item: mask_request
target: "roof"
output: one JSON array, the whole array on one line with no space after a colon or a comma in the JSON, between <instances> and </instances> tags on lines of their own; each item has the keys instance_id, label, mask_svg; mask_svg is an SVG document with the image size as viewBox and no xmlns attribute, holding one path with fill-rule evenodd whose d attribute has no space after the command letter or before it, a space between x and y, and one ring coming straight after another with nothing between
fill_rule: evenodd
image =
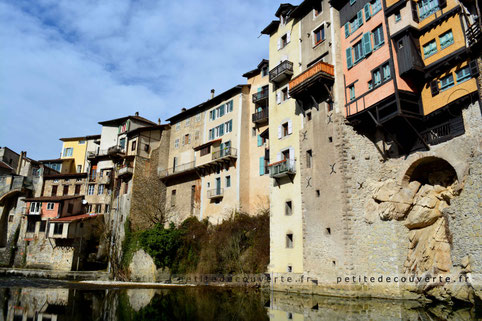
<instances>
[{"instance_id":1,"label":"roof","mask_svg":"<svg viewBox=\"0 0 482 321\"><path fill-rule=\"evenodd\" d=\"M99 122L100 125L113 125L121 123L129 119L132 119L152 125L157 125L156 123L149 120L143 117L135 115L134 116L130 115L128 116L127 116L115 119Z\"/></svg>"},{"instance_id":2,"label":"roof","mask_svg":"<svg viewBox=\"0 0 482 321\"><path fill-rule=\"evenodd\" d=\"M58 158L56 159L50 159L44 160L40 160L37 162L44 163L60 163L66 161L66 162L75 160L72 158Z\"/></svg>"},{"instance_id":3,"label":"roof","mask_svg":"<svg viewBox=\"0 0 482 321\"><path fill-rule=\"evenodd\" d=\"M206 101L182 112L175 115L171 117L166 120L172 123L177 122L191 116L201 112L208 108L216 105L230 97L241 92L244 87L249 87L251 86L246 84L242 84L233 87L218 95Z\"/></svg>"},{"instance_id":4,"label":"roof","mask_svg":"<svg viewBox=\"0 0 482 321\"><path fill-rule=\"evenodd\" d=\"M81 198L85 197L82 195L72 195L70 196L45 196L37 197L25 198L24 201L44 201L57 202L74 199Z\"/></svg>"},{"instance_id":5,"label":"roof","mask_svg":"<svg viewBox=\"0 0 482 321\"><path fill-rule=\"evenodd\" d=\"M164 130L170 126L169 124L164 124L160 125L150 126L144 127L140 127L128 132L127 135L130 136L134 135L138 133L146 131L159 130Z\"/></svg>"},{"instance_id":6,"label":"roof","mask_svg":"<svg viewBox=\"0 0 482 321\"><path fill-rule=\"evenodd\" d=\"M280 23L280 21L278 20L273 20L270 24L261 31L261 34L271 35L278 27Z\"/></svg>"},{"instance_id":7,"label":"roof","mask_svg":"<svg viewBox=\"0 0 482 321\"><path fill-rule=\"evenodd\" d=\"M275 14L275 16L280 17L284 12L288 12L288 15L294 9L297 7L289 3L281 3L279 7Z\"/></svg>"},{"instance_id":8,"label":"roof","mask_svg":"<svg viewBox=\"0 0 482 321\"><path fill-rule=\"evenodd\" d=\"M261 59L263 60L258 64L257 68L254 69L243 74L242 76L247 78L251 78L251 77L255 76L261 72L261 68L264 64L268 64L269 66L269 60L265 59Z\"/></svg>"},{"instance_id":9,"label":"roof","mask_svg":"<svg viewBox=\"0 0 482 321\"><path fill-rule=\"evenodd\" d=\"M78 215L63 217L49 220L51 221L49 222L71 222L75 221L84 220L97 217L102 215L104 214L80 214L82 215Z\"/></svg>"},{"instance_id":10,"label":"roof","mask_svg":"<svg viewBox=\"0 0 482 321\"><path fill-rule=\"evenodd\" d=\"M266 128L261 134L260 132L260 136L264 138L269 138L269 128Z\"/></svg>"},{"instance_id":11,"label":"roof","mask_svg":"<svg viewBox=\"0 0 482 321\"><path fill-rule=\"evenodd\" d=\"M100 133L99 135L92 135L76 137L62 138L58 139L65 142L68 141L72 141L89 140L93 140L100 139L101 137Z\"/></svg>"},{"instance_id":12,"label":"roof","mask_svg":"<svg viewBox=\"0 0 482 321\"><path fill-rule=\"evenodd\" d=\"M220 142L223 140L220 138L218 139L216 139L203 144L192 148L196 151L197 151L204 148L209 146L215 143Z\"/></svg>"},{"instance_id":13,"label":"roof","mask_svg":"<svg viewBox=\"0 0 482 321\"><path fill-rule=\"evenodd\" d=\"M80 178L87 177L87 173L63 173L65 174L60 174L44 175L44 179L49 179L66 178Z\"/></svg>"},{"instance_id":14,"label":"roof","mask_svg":"<svg viewBox=\"0 0 482 321\"><path fill-rule=\"evenodd\" d=\"M0 160L0 168L11 169L9 170L14 170L13 167L12 167L6 163Z\"/></svg>"},{"instance_id":15,"label":"roof","mask_svg":"<svg viewBox=\"0 0 482 321\"><path fill-rule=\"evenodd\" d=\"M292 18L298 17L302 17L304 16L312 10L315 1L313 0L306 0L304 1L292 10L291 14L290 12L290 17L294 17Z\"/></svg>"}]
</instances>

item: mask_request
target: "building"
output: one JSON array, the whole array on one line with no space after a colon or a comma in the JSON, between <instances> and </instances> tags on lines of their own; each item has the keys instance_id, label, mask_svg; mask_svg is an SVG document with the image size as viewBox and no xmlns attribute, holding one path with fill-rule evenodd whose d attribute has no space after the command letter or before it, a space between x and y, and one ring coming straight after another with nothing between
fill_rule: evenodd
<instances>
[{"instance_id":1,"label":"building","mask_svg":"<svg viewBox=\"0 0 482 321\"><path fill-rule=\"evenodd\" d=\"M1 147L0 150L0 175L5 174L15 174L17 169L20 156L20 155L15 152L7 147Z\"/></svg>"},{"instance_id":2,"label":"building","mask_svg":"<svg viewBox=\"0 0 482 321\"><path fill-rule=\"evenodd\" d=\"M292 15L298 7L290 4L281 4L275 14L277 20L272 21L261 33L270 36L269 43L269 79L270 83L269 92L269 121L270 155L269 173L272 180L270 184L270 243L270 271L279 273L290 272L303 273L303 247L300 180L299 170L300 148L299 134L302 127L302 110L290 96L289 89L289 80L303 72L301 60L300 19Z\"/></svg>"},{"instance_id":3,"label":"building","mask_svg":"<svg viewBox=\"0 0 482 321\"><path fill-rule=\"evenodd\" d=\"M87 157L88 153L96 151L99 139L101 138L101 135L92 135L90 136L77 137L65 138L59 138L63 143L61 155L61 160L73 159L73 168L75 169L74 173L79 173L86 172L87 166L88 168ZM60 170L57 171L61 172Z\"/></svg>"}]
</instances>

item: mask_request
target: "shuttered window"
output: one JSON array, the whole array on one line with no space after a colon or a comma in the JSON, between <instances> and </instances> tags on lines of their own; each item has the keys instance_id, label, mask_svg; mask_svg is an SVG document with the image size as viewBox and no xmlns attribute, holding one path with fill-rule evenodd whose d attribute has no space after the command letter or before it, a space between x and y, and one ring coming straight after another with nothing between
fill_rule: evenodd
<instances>
[{"instance_id":1,"label":"shuttered window","mask_svg":"<svg viewBox=\"0 0 482 321\"><path fill-rule=\"evenodd\" d=\"M259 175L261 176L265 174L265 162L264 157L260 157L259 160Z\"/></svg>"},{"instance_id":2,"label":"shuttered window","mask_svg":"<svg viewBox=\"0 0 482 321\"><path fill-rule=\"evenodd\" d=\"M454 40L452 30L449 30L440 36L439 38L441 49L444 49L454 43Z\"/></svg>"},{"instance_id":3,"label":"shuttered window","mask_svg":"<svg viewBox=\"0 0 482 321\"><path fill-rule=\"evenodd\" d=\"M352 52L352 48L348 48L347 50L346 48L346 52L347 68L350 69L353 65Z\"/></svg>"},{"instance_id":4,"label":"shuttered window","mask_svg":"<svg viewBox=\"0 0 482 321\"><path fill-rule=\"evenodd\" d=\"M431 56L437 52L437 47L435 39L431 41L423 46L424 59L425 58L427 58Z\"/></svg>"},{"instance_id":5,"label":"shuttered window","mask_svg":"<svg viewBox=\"0 0 482 321\"><path fill-rule=\"evenodd\" d=\"M364 56L366 56L371 53L372 49L371 38L371 33L365 33L363 36L362 40L362 44L364 53Z\"/></svg>"},{"instance_id":6,"label":"shuttered window","mask_svg":"<svg viewBox=\"0 0 482 321\"><path fill-rule=\"evenodd\" d=\"M467 66L457 71L456 74L457 83L461 83L471 78L471 74L469 66Z\"/></svg>"}]
</instances>

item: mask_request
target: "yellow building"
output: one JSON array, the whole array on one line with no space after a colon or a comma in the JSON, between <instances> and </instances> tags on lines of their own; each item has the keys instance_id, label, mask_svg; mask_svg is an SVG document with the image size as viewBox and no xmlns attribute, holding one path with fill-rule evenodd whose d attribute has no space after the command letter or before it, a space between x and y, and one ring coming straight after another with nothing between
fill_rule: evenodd
<instances>
[{"instance_id":1,"label":"yellow building","mask_svg":"<svg viewBox=\"0 0 482 321\"><path fill-rule=\"evenodd\" d=\"M271 22L261 33L270 36L269 45L269 78L270 82L269 93L269 119L270 159L269 172L272 179L270 183L270 262L269 271L275 273L303 273L303 243L301 193L299 169L300 150L299 133L302 126L302 116L297 107L295 100L290 98L289 91L289 80L302 72L300 41L300 26L297 20L291 18L290 14L297 7L290 4L281 4L275 15L279 19Z\"/></svg>"},{"instance_id":2,"label":"yellow building","mask_svg":"<svg viewBox=\"0 0 482 321\"><path fill-rule=\"evenodd\" d=\"M87 152L94 152L97 148L97 144L95 142L100 140L100 135L92 135L90 136L77 137L65 138L59 138L63 143L60 159L65 160L73 159L73 164L69 166L70 168L69 172L78 173L86 172L87 168Z\"/></svg>"}]
</instances>

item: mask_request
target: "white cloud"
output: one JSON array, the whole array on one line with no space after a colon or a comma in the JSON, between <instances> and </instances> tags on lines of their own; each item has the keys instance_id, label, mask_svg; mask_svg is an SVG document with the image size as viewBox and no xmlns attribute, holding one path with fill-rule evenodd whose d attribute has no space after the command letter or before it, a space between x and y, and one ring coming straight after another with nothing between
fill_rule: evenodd
<instances>
[{"instance_id":1,"label":"white cloud","mask_svg":"<svg viewBox=\"0 0 482 321\"><path fill-rule=\"evenodd\" d=\"M96 122L138 112L152 120L169 118L183 107L190 107L208 99L211 87L220 92L245 81L241 75L256 66L260 59L268 57L268 40L266 36L258 38L260 32L272 19L278 5L269 0L200 1L196 0L168 1L151 0L147 1L107 0L99 1L41 0L35 1L19 0L0 2L0 40L3 45L0 51L0 117L3 121L0 130L0 145L6 145L18 151L27 149L31 158L55 158L60 150L59 137L99 133L100 127Z\"/></svg>"}]
</instances>

